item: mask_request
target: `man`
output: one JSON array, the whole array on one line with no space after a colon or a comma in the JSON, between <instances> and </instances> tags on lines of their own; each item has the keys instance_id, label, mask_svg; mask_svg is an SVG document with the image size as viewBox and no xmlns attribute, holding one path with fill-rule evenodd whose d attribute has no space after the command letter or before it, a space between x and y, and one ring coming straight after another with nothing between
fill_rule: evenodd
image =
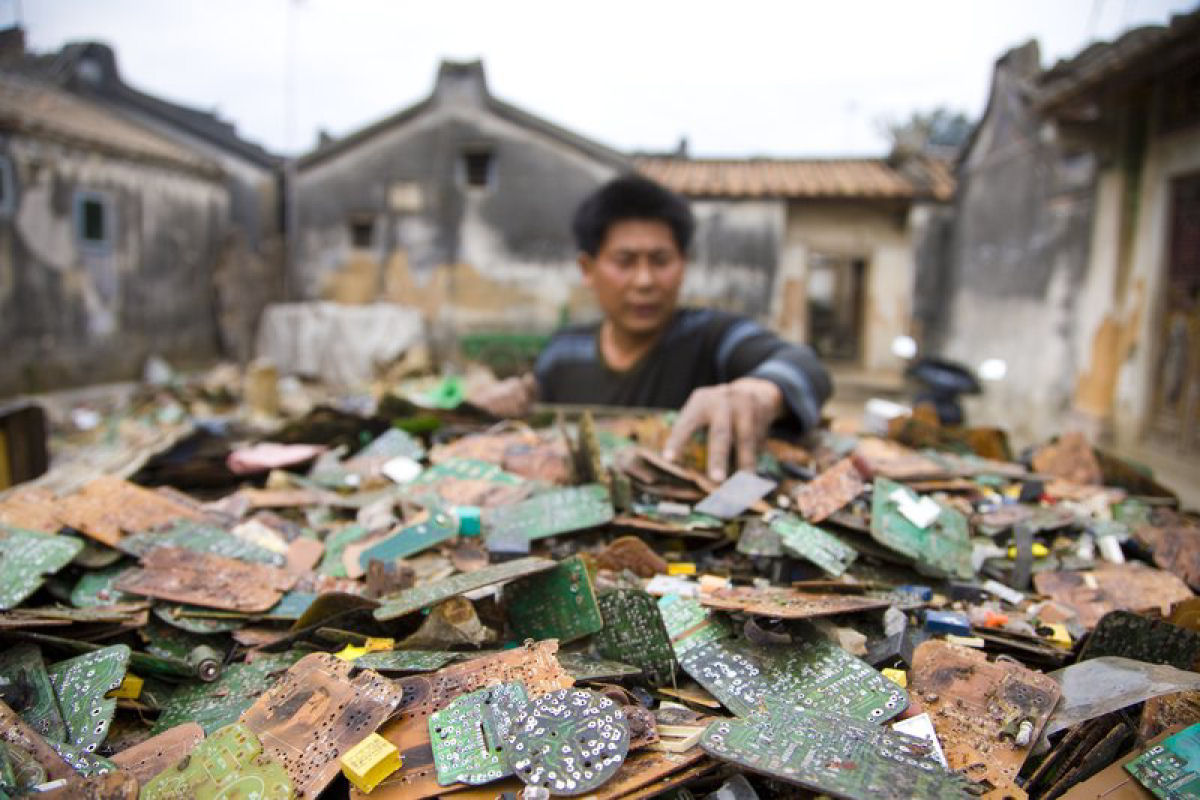
<instances>
[{"instance_id":1,"label":"man","mask_svg":"<svg viewBox=\"0 0 1200 800\"><path fill-rule=\"evenodd\" d=\"M696 224L685 199L643 177L625 176L605 184L581 204L572 223L584 282L592 291L605 317L600 323L566 328L557 333L539 356L533 375L501 381L471 399L499 416L522 416L534 401L667 408L682 408L663 451L667 458L676 459L693 433L707 429L708 475L717 482L726 479L732 450L738 469L754 469L758 448L775 421L808 431L820 422L820 409L833 389L827 373L809 347L784 342L755 322L728 312L676 307L684 277L687 251Z\"/></svg>"}]
</instances>

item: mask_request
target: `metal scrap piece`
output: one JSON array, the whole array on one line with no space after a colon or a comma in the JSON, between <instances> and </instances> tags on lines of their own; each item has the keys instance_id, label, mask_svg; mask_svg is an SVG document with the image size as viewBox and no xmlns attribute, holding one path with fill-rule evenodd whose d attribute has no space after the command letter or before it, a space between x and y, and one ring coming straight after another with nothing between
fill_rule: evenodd
<instances>
[{"instance_id":1,"label":"metal scrap piece","mask_svg":"<svg viewBox=\"0 0 1200 800\"><path fill-rule=\"evenodd\" d=\"M778 485L775 481L763 478L751 471L740 469L696 506L694 511L727 520L737 517L772 491Z\"/></svg>"},{"instance_id":2,"label":"metal scrap piece","mask_svg":"<svg viewBox=\"0 0 1200 800\"><path fill-rule=\"evenodd\" d=\"M292 780L297 798L315 798L338 773L342 755L380 726L401 703L401 689L391 681L370 670L363 670L350 680L351 664L326 653L312 653L296 663L240 717L239 721L259 737L266 752L280 762Z\"/></svg>"},{"instance_id":3,"label":"metal scrap piece","mask_svg":"<svg viewBox=\"0 0 1200 800\"><path fill-rule=\"evenodd\" d=\"M1102 656L1085 661L1048 673L1047 677L1061 686L1062 701L1046 725L1045 737L1084 721L1146 700L1152 697L1184 691L1200 690L1200 674L1164 665L1151 664L1115 656Z\"/></svg>"},{"instance_id":4,"label":"metal scrap piece","mask_svg":"<svg viewBox=\"0 0 1200 800\"><path fill-rule=\"evenodd\" d=\"M961 771L974 781L986 781L997 789L1011 786L1059 699L1060 687L1051 677L1011 661L989 662L984 653L938 640L928 640L915 649L909 680L911 689L931 717L951 768Z\"/></svg>"},{"instance_id":5,"label":"metal scrap piece","mask_svg":"<svg viewBox=\"0 0 1200 800\"><path fill-rule=\"evenodd\" d=\"M93 480L74 493L59 499L56 512L62 522L96 540L114 548L125 534L149 530L182 519L200 520L202 516L193 509L153 491L113 476L103 476Z\"/></svg>"},{"instance_id":6,"label":"metal scrap piece","mask_svg":"<svg viewBox=\"0 0 1200 800\"><path fill-rule=\"evenodd\" d=\"M781 587L731 587L715 589L711 592L700 595L700 602L708 607L726 611L738 611L754 615L784 619L804 619L886 608L890 603L886 600L860 595L807 593Z\"/></svg>"},{"instance_id":7,"label":"metal scrap piece","mask_svg":"<svg viewBox=\"0 0 1200 800\"><path fill-rule=\"evenodd\" d=\"M128 573L113 585L120 591L172 601L228 610L255 613L267 611L277 604L285 591L295 584L297 577L285 570L177 547L164 547L151 550L143 557L141 568Z\"/></svg>"},{"instance_id":8,"label":"metal scrap piece","mask_svg":"<svg viewBox=\"0 0 1200 800\"><path fill-rule=\"evenodd\" d=\"M823 472L810 482L799 487L793 494L793 498L802 517L810 523L819 523L858 497L865 490L866 485L851 458L845 458Z\"/></svg>"}]
</instances>

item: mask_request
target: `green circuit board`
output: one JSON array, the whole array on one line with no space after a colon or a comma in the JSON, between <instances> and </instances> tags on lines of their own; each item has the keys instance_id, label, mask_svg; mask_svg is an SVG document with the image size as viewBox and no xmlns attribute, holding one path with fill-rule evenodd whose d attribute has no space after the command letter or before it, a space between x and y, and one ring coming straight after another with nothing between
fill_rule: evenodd
<instances>
[{"instance_id":1,"label":"green circuit board","mask_svg":"<svg viewBox=\"0 0 1200 800\"><path fill-rule=\"evenodd\" d=\"M1200 797L1200 722L1166 738L1123 766L1139 782L1157 797L1166 800L1193 800Z\"/></svg>"},{"instance_id":2,"label":"green circuit board","mask_svg":"<svg viewBox=\"0 0 1200 800\"><path fill-rule=\"evenodd\" d=\"M610 522L615 514L607 490L602 484L588 484L581 486L557 489L540 494L519 502L485 510L482 517L483 534L505 540L518 535L530 541L598 526Z\"/></svg>"},{"instance_id":3,"label":"green circuit board","mask_svg":"<svg viewBox=\"0 0 1200 800\"><path fill-rule=\"evenodd\" d=\"M857 551L831 534L793 515L785 514L774 518L770 524L771 529L779 534L781 546L789 554L809 561L828 574L835 577L842 575L849 566L857 557Z\"/></svg>"},{"instance_id":4,"label":"green circuit board","mask_svg":"<svg viewBox=\"0 0 1200 800\"><path fill-rule=\"evenodd\" d=\"M235 723L222 728L197 745L187 757L155 776L140 789L139 800L182 800L189 797L198 800L222 800L226 798L254 798L258 800L290 800L294 795L292 782L285 768L265 754L261 741L245 724Z\"/></svg>"},{"instance_id":5,"label":"green circuit board","mask_svg":"<svg viewBox=\"0 0 1200 800\"><path fill-rule=\"evenodd\" d=\"M23 643L0 650L0 676L9 682L0 695L21 718L48 741L61 742L66 740L66 727L40 649L34 644Z\"/></svg>"},{"instance_id":6,"label":"green circuit board","mask_svg":"<svg viewBox=\"0 0 1200 800\"><path fill-rule=\"evenodd\" d=\"M106 697L107 693L119 687L123 681L131 659L131 649L125 645L115 645L81 655L52 665L48 672L66 728L66 743L92 754L104 740L115 712L116 700Z\"/></svg>"},{"instance_id":7,"label":"green circuit board","mask_svg":"<svg viewBox=\"0 0 1200 800\"><path fill-rule=\"evenodd\" d=\"M880 723L903 712L908 704L908 696L903 689L805 624L793 624L793 643L786 645L752 645L742 639L715 640L689 649L678 655L680 666L736 716L746 717L761 709L765 701L778 700L799 709L823 713L834 713L867 722Z\"/></svg>"},{"instance_id":8,"label":"green circuit board","mask_svg":"<svg viewBox=\"0 0 1200 800\"><path fill-rule=\"evenodd\" d=\"M400 456L404 456L418 461L425 456L425 450L420 441L407 432L398 428L391 428L378 436L346 462L351 465L357 462L372 460L378 460L383 461Z\"/></svg>"},{"instance_id":9,"label":"green circuit board","mask_svg":"<svg viewBox=\"0 0 1200 800\"><path fill-rule=\"evenodd\" d=\"M237 720L274 681L277 676L284 672L306 654L301 651L290 651L283 653L260 656L250 663L235 663L226 666L219 677L211 683L195 682L181 685L171 694L151 731L155 735L185 722L196 722L209 734Z\"/></svg>"},{"instance_id":10,"label":"green circuit board","mask_svg":"<svg viewBox=\"0 0 1200 800\"><path fill-rule=\"evenodd\" d=\"M134 566L127 561L121 561L100 569L85 571L72 589L70 596L70 603L77 608L90 608L108 606L123 603L140 602L143 598L117 590L113 584Z\"/></svg>"},{"instance_id":11,"label":"green circuit board","mask_svg":"<svg viewBox=\"0 0 1200 800\"><path fill-rule=\"evenodd\" d=\"M69 563L83 547L83 542L76 538L25 530L0 524L0 611L14 608L40 588L47 576L57 572Z\"/></svg>"},{"instance_id":12,"label":"green circuit board","mask_svg":"<svg viewBox=\"0 0 1200 800\"><path fill-rule=\"evenodd\" d=\"M914 560L919 568L935 574L970 579L976 574L971 563L973 547L970 539L969 522L961 512L942 503L940 514L925 528L920 528L899 511L899 504L891 496L899 491L915 501L918 496L906 486L878 476L874 483L871 522L871 536L881 544Z\"/></svg>"},{"instance_id":13,"label":"green circuit board","mask_svg":"<svg viewBox=\"0 0 1200 800\"><path fill-rule=\"evenodd\" d=\"M371 652L357 658L353 661L356 668L370 669L383 673L417 673L435 671L465 655L461 653L445 651L391 650Z\"/></svg>"},{"instance_id":14,"label":"green circuit board","mask_svg":"<svg viewBox=\"0 0 1200 800\"><path fill-rule=\"evenodd\" d=\"M430 715L428 723L431 743L439 784L444 786L459 782L475 786L510 776L511 772L503 753L505 743L496 730L496 714L511 718L517 709L529 701L523 683L510 683L497 685L461 696L441 710Z\"/></svg>"},{"instance_id":15,"label":"green circuit board","mask_svg":"<svg viewBox=\"0 0 1200 800\"><path fill-rule=\"evenodd\" d=\"M382 598L380 607L373 611L373 615L377 620L386 621L398 618L467 592L500 582L520 578L555 568L556 564L553 560L537 557L528 557L512 561L495 564L470 573L461 573L427 585L405 590Z\"/></svg>"},{"instance_id":16,"label":"green circuit board","mask_svg":"<svg viewBox=\"0 0 1200 800\"><path fill-rule=\"evenodd\" d=\"M329 534L324 541L325 550L321 561L317 568L317 572L333 577L347 577L347 571L342 559L346 548L369 535L370 531L364 526L353 524L342 528Z\"/></svg>"},{"instance_id":17,"label":"green circuit board","mask_svg":"<svg viewBox=\"0 0 1200 800\"><path fill-rule=\"evenodd\" d=\"M642 674L642 670L635 665L604 659L596 658L584 653L572 652L558 652L557 657L560 665L576 682L613 680Z\"/></svg>"},{"instance_id":18,"label":"green circuit board","mask_svg":"<svg viewBox=\"0 0 1200 800\"><path fill-rule=\"evenodd\" d=\"M665 595L658 600L659 610L672 644L677 660L685 652L690 649L712 641L728 638L733 635L732 629L723 616L718 616L694 599L675 595Z\"/></svg>"},{"instance_id":19,"label":"green circuit board","mask_svg":"<svg viewBox=\"0 0 1200 800\"><path fill-rule=\"evenodd\" d=\"M600 693L582 689L562 689L539 696L520 708L500 731L506 742L506 758L514 774L528 785L546 788L553 795L575 795L587 793L609 780L620 768L628 751L630 739L629 726L622 709L610 698Z\"/></svg>"},{"instance_id":20,"label":"green circuit board","mask_svg":"<svg viewBox=\"0 0 1200 800\"><path fill-rule=\"evenodd\" d=\"M55 750L63 760L77 772L85 776L99 775L116 771L117 767L112 761L87 750L70 744L59 742L49 742L51 748Z\"/></svg>"},{"instance_id":21,"label":"green circuit board","mask_svg":"<svg viewBox=\"0 0 1200 800\"><path fill-rule=\"evenodd\" d=\"M597 632L602 629L604 624L586 566L580 556L574 556L558 563L554 569L515 581L504 590L509 621L513 631L519 639L531 638L535 640L556 639L561 643L566 643Z\"/></svg>"},{"instance_id":22,"label":"green circuit board","mask_svg":"<svg viewBox=\"0 0 1200 800\"><path fill-rule=\"evenodd\" d=\"M670 638L655 599L645 591L634 589L620 589L604 593L597 599L604 626L595 636L596 650L605 658L639 666L650 685L673 685L675 677L675 657Z\"/></svg>"},{"instance_id":23,"label":"green circuit board","mask_svg":"<svg viewBox=\"0 0 1200 800\"><path fill-rule=\"evenodd\" d=\"M159 547L181 547L194 551L234 558L248 562L280 567L286 563L285 556L233 535L221 527L210 523L187 520L178 520L161 532L143 532L127 535L118 542L118 547L128 554L140 557Z\"/></svg>"},{"instance_id":24,"label":"green circuit board","mask_svg":"<svg viewBox=\"0 0 1200 800\"><path fill-rule=\"evenodd\" d=\"M814 792L854 800L906 800L917 797L926 800L964 800L969 797L967 780L944 769L934 758L928 742L855 719L828 712L813 713L768 703L765 710L747 719L724 719L712 722L701 737L700 747L711 756L749 770L802 786Z\"/></svg>"},{"instance_id":25,"label":"green circuit board","mask_svg":"<svg viewBox=\"0 0 1200 800\"><path fill-rule=\"evenodd\" d=\"M360 565L365 569L372 559L390 563L417 553L453 538L457 535L457 521L450 515L437 509L426 521L406 527L384 540L363 551L359 558Z\"/></svg>"}]
</instances>

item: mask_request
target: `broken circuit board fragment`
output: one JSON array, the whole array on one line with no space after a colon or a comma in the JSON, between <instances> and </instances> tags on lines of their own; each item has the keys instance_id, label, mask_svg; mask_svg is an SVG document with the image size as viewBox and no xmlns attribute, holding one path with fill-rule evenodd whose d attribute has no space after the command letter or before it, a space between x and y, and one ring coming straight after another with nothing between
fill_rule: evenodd
<instances>
[{"instance_id":1,"label":"broken circuit board fragment","mask_svg":"<svg viewBox=\"0 0 1200 800\"><path fill-rule=\"evenodd\" d=\"M0 676L6 683L0 684L0 697L28 724L47 740L57 742L65 742L67 734L61 711L41 653L37 646L27 643L21 643L0 652Z\"/></svg>"},{"instance_id":2,"label":"broken circuit board fragment","mask_svg":"<svg viewBox=\"0 0 1200 800\"><path fill-rule=\"evenodd\" d=\"M278 603L283 593L295 583L297 576L281 569L177 547L159 547L151 550L143 556L141 568L129 571L113 584L117 590L159 599L232 611L258 613L267 611Z\"/></svg>"},{"instance_id":3,"label":"broken circuit board fragment","mask_svg":"<svg viewBox=\"0 0 1200 800\"><path fill-rule=\"evenodd\" d=\"M118 544L120 550L130 555L142 557L157 547L180 547L199 552L282 568L286 560L283 555L234 535L221 527L210 523L191 520L179 520L160 531L132 533L122 538Z\"/></svg>"},{"instance_id":4,"label":"broken circuit board fragment","mask_svg":"<svg viewBox=\"0 0 1200 800\"><path fill-rule=\"evenodd\" d=\"M730 587L716 589L700 596L701 603L706 606L726 611L738 611L754 615L784 619L804 619L886 608L890 602L876 598L843 594L816 594L797 591L786 587Z\"/></svg>"},{"instance_id":5,"label":"broken circuit board fragment","mask_svg":"<svg viewBox=\"0 0 1200 800\"><path fill-rule=\"evenodd\" d=\"M984 653L938 640L929 640L916 647L909 679L912 690L932 719L951 769L959 770L975 782L986 782L996 789L1006 790L1012 785L1059 699L1062 689L1052 677L1010 661L989 662Z\"/></svg>"},{"instance_id":6,"label":"broken circuit board fragment","mask_svg":"<svg viewBox=\"0 0 1200 800\"><path fill-rule=\"evenodd\" d=\"M217 679L211 683L193 682L180 685L168 698L151 732L155 735L188 722L198 722L207 735L234 722L254 703L265 687L273 684L276 678L299 660L304 654L298 650L275 654L261 654L249 661L226 665Z\"/></svg>"},{"instance_id":7,"label":"broken circuit board fragment","mask_svg":"<svg viewBox=\"0 0 1200 800\"><path fill-rule=\"evenodd\" d=\"M178 763L190 754L205 738L204 730L196 723L190 722L172 728L131 747L126 748L112 757L113 763L136 778L140 785L144 785L166 769Z\"/></svg>"},{"instance_id":8,"label":"broken circuit board fragment","mask_svg":"<svg viewBox=\"0 0 1200 800\"><path fill-rule=\"evenodd\" d=\"M1190 798L1200 797L1200 722L1168 737L1124 765L1126 770L1157 797L1167 800L1186 800Z\"/></svg>"},{"instance_id":9,"label":"broken circuit board fragment","mask_svg":"<svg viewBox=\"0 0 1200 800\"><path fill-rule=\"evenodd\" d=\"M14 608L39 589L49 575L56 573L70 562L83 547L83 542L76 538L43 533L0 525L0 611Z\"/></svg>"},{"instance_id":10,"label":"broken circuit board fragment","mask_svg":"<svg viewBox=\"0 0 1200 800\"><path fill-rule=\"evenodd\" d=\"M371 560L378 560L388 563L410 556L453 538L458 533L458 523L450 514L441 510L434 510L428 519L403 528L394 534L363 551L359 557L360 565L365 569Z\"/></svg>"},{"instance_id":11,"label":"broken circuit board fragment","mask_svg":"<svg viewBox=\"0 0 1200 800\"><path fill-rule=\"evenodd\" d=\"M664 595L658 602L660 613L671 640L676 657L680 658L685 651L712 641L728 638L733 635L732 629L723 616L714 615L696 600L675 595Z\"/></svg>"},{"instance_id":12,"label":"broken circuit board fragment","mask_svg":"<svg viewBox=\"0 0 1200 800\"><path fill-rule=\"evenodd\" d=\"M967 519L962 513L927 497L920 498L908 488L885 478L880 477L875 480L872 504L871 535L878 542L914 560L919 571L970 579L974 574L971 558L973 550Z\"/></svg>"},{"instance_id":13,"label":"broken circuit board fragment","mask_svg":"<svg viewBox=\"0 0 1200 800\"><path fill-rule=\"evenodd\" d=\"M554 569L518 580L506 587L504 593L510 624L518 638L531 638L535 640L556 639L563 643L569 642L600 631L604 625L587 568L581 556L574 556L558 563Z\"/></svg>"},{"instance_id":14,"label":"broken circuit board fragment","mask_svg":"<svg viewBox=\"0 0 1200 800\"><path fill-rule=\"evenodd\" d=\"M614 511L607 488L599 484L587 484L581 486L552 490L509 505L486 509L482 517L483 529L489 541L496 540L507 541L514 536L529 541L595 527L613 521Z\"/></svg>"},{"instance_id":15,"label":"broken circuit board fragment","mask_svg":"<svg viewBox=\"0 0 1200 800\"><path fill-rule=\"evenodd\" d=\"M106 736L116 708L116 700L106 695L122 685L131 657L131 649L125 645L113 645L54 664L47 670L59 704L66 730L66 743L89 753L94 753Z\"/></svg>"},{"instance_id":16,"label":"broken circuit board fragment","mask_svg":"<svg viewBox=\"0 0 1200 800\"><path fill-rule=\"evenodd\" d=\"M402 591L382 599L380 607L374 610L373 615L377 620L386 621L398 618L458 595L493 584L535 574L556 568L556 564L553 560L537 557L528 557L516 560L492 565L474 572L458 574L431 584Z\"/></svg>"},{"instance_id":17,"label":"broken circuit board fragment","mask_svg":"<svg viewBox=\"0 0 1200 800\"><path fill-rule=\"evenodd\" d=\"M858 551L843 542L833 535L790 514L780 514L770 521L770 527L779 537L782 548L789 554L809 561L831 576L840 577L858 556Z\"/></svg>"},{"instance_id":18,"label":"broken circuit board fragment","mask_svg":"<svg viewBox=\"0 0 1200 800\"><path fill-rule=\"evenodd\" d=\"M758 773L800 785L812 791L855 800L907 800L914 797L934 800L963 800L970 797L966 780L942 768L933 757L928 742L858 720L828 712L813 713L768 700L763 710L745 719L724 719L712 722L701 737L700 745L707 754Z\"/></svg>"},{"instance_id":19,"label":"broken circuit board fragment","mask_svg":"<svg viewBox=\"0 0 1200 800\"><path fill-rule=\"evenodd\" d=\"M292 780L297 798L315 798L338 773L340 757L380 726L400 704L403 692L397 684L370 670L362 670L351 680L352 664L327 653L312 653L296 663L240 717L240 721L259 737L266 752L281 763Z\"/></svg>"},{"instance_id":20,"label":"broken circuit board fragment","mask_svg":"<svg viewBox=\"0 0 1200 800\"><path fill-rule=\"evenodd\" d=\"M777 486L776 482L762 477L748 470L742 470L737 472L695 506L695 511L725 520L733 519L757 504Z\"/></svg>"},{"instance_id":21,"label":"broken circuit board fragment","mask_svg":"<svg viewBox=\"0 0 1200 800\"><path fill-rule=\"evenodd\" d=\"M1103 616L1082 646L1078 661L1105 656L1118 656L1156 664L1166 664L1184 670L1194 670L1200 660L1200 633L1162 620L1156 620L1118 609Z\"/></svg>"},{"instance_id":22,"label":"broken circuit board fragment","mask_svg":"<svg viewBox=\"0 0 1200 800\"><path fill-rule=\"evenodd\" d=\"M292 781L287 771L266 753L260 740L247 725L236 723L220 729L201 742L179 762L161 772L142 787L139 800L181 800L185 798L215 798L251 797L261 800L290 800L294 795Z\"/></svg>"},{"instance_id":23,"label":"broken circuit board fragment","mask_svg":"<svg viewBox=\"0 0 1200 800\"><path fill-rule=\"evenodd\" d=\"M497 728L497 716L501 717L501 725L509 725L518 708L529 702L524 686L519 683L507 683L476 691L462 696L429 717L429 730L439 785L448 786L455 783L481 785L513 774L504 755L505 742Z\"/></svg>"},{"instance_id":24,"label":"broken circuit board fragment","mask_svg":"<svg viewBox=\"0 0 1200 800\"><path fill-rule=\"evenodd\" d=\"M507 757L512 771L527 785L545 788L552 795L574 796L588 792L603 784L618 771L628 752L630 740L629 726L622 709L614 700L600 693L582 689L562 689L533 699L518 710L507 729Z\"/></svg>"},{"instance_id":25,"label":"broken circuit board fragment","mask_svg":"<svg viewBox=\"0 0 1200 800\"><path fill-rule=\"evenodd\" d=\"M819 523L851 502L865 490L866 485L851 458L845 458L823 472L810 482L800 487L792 494L800 515L810 523Z\"/></svg>"},{"instance_id":26,"label":"broken circuit board fragment","mask_svg":"<svg viewBox=\"0 0 1200 800\"><path fill-rule=\"evenodd\" d=\"M200 514L189 506L161 494L113 476L103 476L93 480L77 491L58 500L55 512L63 523L108 546L115 548L125 534L146 531L172 523L179 519L200 520Z\"/></svg>"},{"instance_id":27,"label":"broken circuit board fragment","mask_svg":"<svg viewBox=\"0 0 1200 800\"><path fill-rule=\"evenodd\" d=\"M633 589L619 589L604 593L597 599L604 627L595 635L596 650L606 658L640 667L647 682L654 686L673 685L675 678L675 659L671 641L655 599L644 591Z\"/></svg>"}]
</instances>

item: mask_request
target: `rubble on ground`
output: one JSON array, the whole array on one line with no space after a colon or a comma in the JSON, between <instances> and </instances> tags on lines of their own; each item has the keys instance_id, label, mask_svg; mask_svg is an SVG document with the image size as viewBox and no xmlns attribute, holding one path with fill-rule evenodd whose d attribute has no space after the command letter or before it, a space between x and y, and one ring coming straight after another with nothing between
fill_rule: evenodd
<instances>
[{"instance_id":1,"label":"rubble on ground","mask_svg":"<svg viewBox=\"0 0 1200 800\"><path fill-rule=\"evenodd\" d=\"M757 466L717 485L707 479L699 442L675 465L659 456L672 416L607 409L541 409L525 422L495 422L465 402L460 381L410 378L354 396L284 379L258 364L245 375L227 366L189 380L167 374L116 408L52 410L56 464L49 474L0 494L0 797L518 798L775 797L913 798L1200 797L1200 520L1142 470L1095 449L1075 433L1015 454L1001 430L944 428L922 411L892 420L884 437L839 424L795 441L769 440Z\"/></svg>"}]
</instances>

